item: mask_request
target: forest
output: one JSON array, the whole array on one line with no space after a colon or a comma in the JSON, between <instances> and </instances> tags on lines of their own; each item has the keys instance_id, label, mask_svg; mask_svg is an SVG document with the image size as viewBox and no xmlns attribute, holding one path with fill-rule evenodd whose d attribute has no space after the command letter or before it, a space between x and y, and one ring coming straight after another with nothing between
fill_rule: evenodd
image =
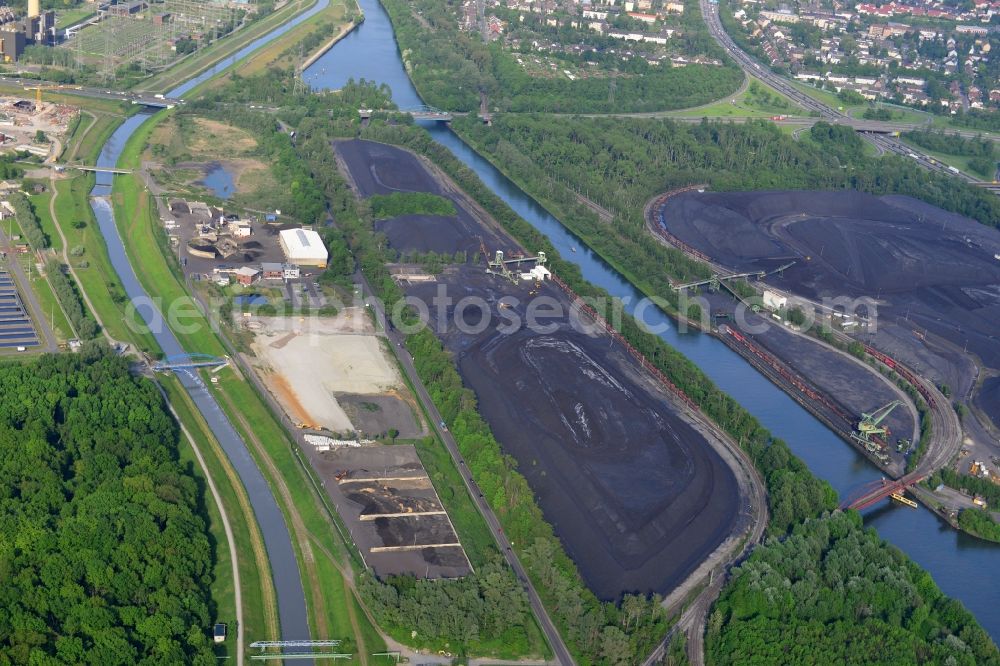
<instances>
[{"instance_id":1,"label":"forest","mask_svg":"<svg viewBox=\"0 0 1000 666\"><path fill-rule=\"evenodd\" d=\"M131 376L127 362L96 343L87 343L79 354L45 355L33 363L0 363L0 579L0 662L19 664L67 663L103 665L149 663L215 664L207 635L212 617L209 591L214 553L207 534L202 495L194 479L178 460L178 431L153 383Z\"/></svg>"},{"instance_id":2,"label":"forest","mask_svg":"<svg viewBox=\"0 0 1000 666\"><path fill-rule=\"evenodd\" d=\"M477 34L459 30L454 6L434 0L385 0L383 4L390 17L410 75L422 98L433 106L451 111L479 111L482 94L488 98L490 110L528 112L533 111L590 113L676 109L700 105L735 92L743 80L743 73L734 64L727 62L723 66L692 64L682 67L671 67L669 63L649 64L641 58L615 62L610 71L571 80L562 76L533 76L527 73L508 50L499 42L484 43ZM684 32L687 43L684 48L699 53L709 51L723 58L708 35L696 1L689 0L685 6Z\"/></svg>"},{"instance_id":3,"label":"forest","mask_svg":"<svg viewBox=\"0 0 1000 666\"><path fill-rule=\"evenodd\" d=\"M944 596L930 576L898 550L882 541L873 530L864 528L859 514L853 512L828 515L801 523L785 540L771 540L755 549L748 561L736 568L708 620L706 662L717 664L755 663L766 664L854 664L861 663L982 665L1000 663L1000 655L987 634L961 604Z\"/></svg>"},{"instance_id":4,"label":"forest","mask_svg":"<svg viewBox=\"0 0 1000 666\"><path fill-rule=\"evenodd\" d=\"M76 283L67 276L61 263L54 259L46 263L46 273L54 293L77 335L82 339L86 340L94 338L100 330L98 325L89 312L84 306Z\"/></svg>"},{"instance_id":5,"label":"forest","mask_svg":"<svg viewBox=\"0 0 1000 666\"><path fill-rule=\"evenodd\" d=\"M575 195L586 196L626 219L618 225L627 237L642 231L641 208L652 195L686 184L705 183L717 190L790 189L854 189L878 195L889 193L909 195L996 228L1000 221L1000 198L946 175L928 172L911 161L892 156L872 160L865 152L863 140L850 128L818 122L798 142L765 120L739 124L707 121L692 125L663 120L638 119L564 118L519 115L496 117L492 129L465 117L456 119L453 126L506 171L518 173L534 194L545 199L571 200Z\"/></svg>"},{"instance_id":6,"label":"forest","mask_svg":"<svg viewBox=\"0 0 1000 666\"><path fill-rule=\"evenodd\" d=\"M501 645L513 654L526 654L529 649L527 642L527 629L533 621L527 599L510 569L494 550L490 561L480 565L474 573L457 580L418 580L411 576L391 576L384 582L369 574L359 577L358 591L382 628L394 635L409 637L409 643L429 647L450 643L453 649L463 653L481 653L476 649L483 643Z\"/></svg>"},{"instance_id":7,"label":"forest","mask_svg":"<svg viewBox=\"0 0 1000 666\"><path fill-rule=\"evenodd\" d=\"M452 201L443 197L429 193L417 192L396 192L386 195L376 195L369 197L366 201L373 215L376 220L388 219L406 215L423 215L452 216L456 214L456 210Z\"/></svg>"}]
</instances>

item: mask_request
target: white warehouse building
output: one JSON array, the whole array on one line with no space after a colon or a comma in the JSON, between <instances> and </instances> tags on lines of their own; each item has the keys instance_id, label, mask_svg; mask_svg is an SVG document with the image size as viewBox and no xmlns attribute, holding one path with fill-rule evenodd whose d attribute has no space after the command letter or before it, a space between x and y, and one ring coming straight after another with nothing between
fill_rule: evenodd
<instances>
[{"instance_id":1,"label":"white warehouse building","mask_svg":"<svg viewBox=\"0 0 1000 666\"><path fill-rule=\"evenodd\" d=\"M279 232L279 242L288 263L303 266L309 266L325 268L328 260L328 252L326 247L318 233L309 229L287 229Z\"/></svg>"}]
</instances>

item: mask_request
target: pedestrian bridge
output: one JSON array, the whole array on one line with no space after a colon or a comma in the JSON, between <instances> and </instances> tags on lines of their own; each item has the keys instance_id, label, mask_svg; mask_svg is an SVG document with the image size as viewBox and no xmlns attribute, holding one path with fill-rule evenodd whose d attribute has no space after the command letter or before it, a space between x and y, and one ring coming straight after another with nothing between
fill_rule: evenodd
<instances>
[{"instance_id":1,"label":"pedestrian bridge","mask_svg":"<svg viewBox=\"0 0 1000 666\"><path fill-rule=\"evenodd\" d=\"M408 108L403 108L392 110L359 109L359 114L362 120L370 119L371 116L378 111L383 111L408 114L416 120L428 120L444 122L448 122L452 121L455 115L464 115L447 111L443 111L430 106L422 105L423 106Z\"/></svg>"}]
</instances>

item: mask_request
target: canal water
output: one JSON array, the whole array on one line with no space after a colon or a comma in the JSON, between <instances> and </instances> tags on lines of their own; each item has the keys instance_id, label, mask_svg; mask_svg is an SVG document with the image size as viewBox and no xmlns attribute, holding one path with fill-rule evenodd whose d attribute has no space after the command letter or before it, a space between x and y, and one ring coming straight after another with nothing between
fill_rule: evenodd
<instances>
[{"instance_id":1,"label":"canal water","mask_svg":"<svg viewBox=\"0 0 1000 666\"><path fill-rule=\"evenodd\" d=\"M759 419L772 433L783 439L816 475L826 480L843 496L860 485L878 479L881 474L855 451L718 340L700 333L681 333L663 314L646 307L639 318L662 331L661 337L699 366L709 377ZM925 508L913 509L886 502L865 512L865 523L931 573L944 592L964 602L994 639L1000 643L1000 606L996 592L1000 587L1000 544L990 544L957 532ZM366 21L305 72L304 79L314 88L340 89L349 79L382 82L391 88L394 101L403 109L423 104L403 66L390 21L378 0L359 0ZM520 189L442 124L425 125L435 139L447 147L523 218L545 233L564 258L579 264L585 278L623 300L631 313L642 294Z\"/></svg>"}]
</instances>

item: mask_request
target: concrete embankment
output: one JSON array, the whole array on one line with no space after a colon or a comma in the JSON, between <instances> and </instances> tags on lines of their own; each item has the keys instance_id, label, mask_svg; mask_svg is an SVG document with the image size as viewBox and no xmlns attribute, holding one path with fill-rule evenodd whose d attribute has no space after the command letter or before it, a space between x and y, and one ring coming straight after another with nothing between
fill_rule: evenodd
<instances>
[{"instance_id":1,"label":"concrete embankment","mask_svg":"<svg viewBox=\"0 0 1000 666\"><path fill-rule=\"evenodd\" d=\"M302 63L300 71L304 72L331 49L335 45L342 39L355 29L363 22L364 16L348 25L341 26L337 34L321 46Z\"/></svg>"}]
</instances>

